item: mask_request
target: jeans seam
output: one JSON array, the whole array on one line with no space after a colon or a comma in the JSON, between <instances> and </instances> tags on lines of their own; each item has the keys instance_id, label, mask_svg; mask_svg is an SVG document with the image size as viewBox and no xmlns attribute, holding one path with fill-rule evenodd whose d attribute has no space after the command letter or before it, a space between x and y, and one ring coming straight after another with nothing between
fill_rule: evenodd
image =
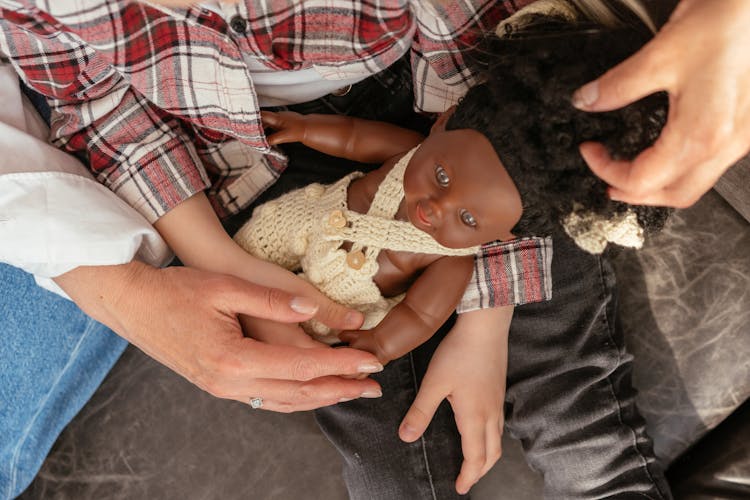
<instances>
[{"instance_id":1,"label":"jeans seam","mask_svg":"<svg viewBox=\"0 0 750 500\"><path fill-rule=\"evenodd\" d=\"M622 409L620 400L617 396L612 383L611 374L606 377L609 389L617 408L617 414L620 425L629 429L631 435L633 447L641 461L641 466L658 493L660 498L665 498L658 485L648 468L646 459L638 445L636 433L632 426L624 423L622 416ZM603 320L609 342L617 354L617 366L619 367L622 361L622 355L612 335L612 328L605 306ZM606 286L603 267L603 259L597 258L600 282L603 291L606 290Z\"/></svg>"},{"instance_id":2,"label":"jeans seam","mask_svg":"<svg viewBox=\"0 0 750 500\"><path fill-rule=\"evenodd\" d=\"M424 461L424 465L430 487L431 494L433 500L437 500L433 477L430 468L429 460L427 455L426 442L424 432L420 438L420 444L422 449L422 453ZM416 369L414 365L414 359L412 353L408 353L412 376L412 380L415 393L418 392L419 388L417 381Z\"/></svg>"},{"instance_id":3,"label":"jeans seam","mask_svg":"<svg viewBox=\"0 0 750 500\"><path fill-rule=\"evenodd\" d=\"M17 479L17 463L23 446L28 438L34 423L35 423L50 397L59 383L61 378L68 370L73 360L77 358L84 341L92 331L92 326L96 324L94 321L89 319L86 327L64 367L60 372L41 402L36 412L27 425L13 453L10 464L10 482L8 492L12 491L15 487Z\"/></svg>"}]
</instances>

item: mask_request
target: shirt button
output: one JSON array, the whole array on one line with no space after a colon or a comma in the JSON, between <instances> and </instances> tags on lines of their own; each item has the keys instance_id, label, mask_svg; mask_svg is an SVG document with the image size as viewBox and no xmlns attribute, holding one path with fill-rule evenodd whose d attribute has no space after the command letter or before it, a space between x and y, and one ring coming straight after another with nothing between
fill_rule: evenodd
<instances>
[{"instance_id":1,"label":"shirt button","mask_svg":"<svg viewBox=\"0 0 750 500\"><path fill-rule=\"evenodd\" d=\"M235 32L239 34L244 34L247 30L247 20L246 20L240 16L236 15L231 18L229 24L231 29Z\"/></svg>"},{"instance_id":2,"label":"shirt button","mask_svg":"<svg viewBox=\"0 0 750 500\"><path fill-rule=\"evenodd\" d=\"M352 88L351 84L345 86L335 90L330 94L337 97L341 97L346 95L350 92Z\"/></svg>"}]
</instances>

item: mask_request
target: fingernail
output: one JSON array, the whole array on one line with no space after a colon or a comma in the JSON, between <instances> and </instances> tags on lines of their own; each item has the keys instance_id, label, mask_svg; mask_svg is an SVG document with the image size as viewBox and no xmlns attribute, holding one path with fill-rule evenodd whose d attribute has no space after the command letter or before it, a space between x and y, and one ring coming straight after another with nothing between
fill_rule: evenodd
<instances>
[{"instance_id":1,"label":"fingernail","mask_svg":"<svg viewBox=\"0 0 750 500\"><path fill-rule=\"evenodd\" d=\"M317 312L318 308L317 304L312 300L306 297L294 297L290 302L290 308L296 312L302 314L313 314Z\"/></svg>"},{"instance_id":2,"label":"fingernail","mask_svg":"<svg viewBox=\"0 0 750 500\"><path fill-rule=\"evenodd\" d=\"M377 373L383 371L383 365L378 363L366 363L358 366L358 372L363 373Z\"/></svg>"},{"instance_id":3,"label":"fingernail","mask_svg":"<svg viewBox=\"0 0 750 500\"><path fill-rule=\"evenodd\" d=\"M403 438L409 439L413 439L416 435L416 431L413 427L408 424L404 423L401 427L401 433Z\"/></svg>"},{"instance_id":4,"label":"fingernail","mask_svg":"<svg viewBox=\"0 0 750 500\"><path fill-rule=\"evenodd\" d=\"M599 94L599 85L598 81L594 81L583 86L575 92L572 99L572 103L576 108L585 109L591 106L598 100Z\"/></svg>"},{"instance_id":5,"label":"fingernail","mask_svg":"<svg viewBox=\"0 0 750 500\"><path fill-rule=\"evenodd\" d=\"M378 398L382 396L382 392L379 390L367 390L363 392L362 392L360 396L360 397L365 398Z\"/></svg>"}]
</instances>

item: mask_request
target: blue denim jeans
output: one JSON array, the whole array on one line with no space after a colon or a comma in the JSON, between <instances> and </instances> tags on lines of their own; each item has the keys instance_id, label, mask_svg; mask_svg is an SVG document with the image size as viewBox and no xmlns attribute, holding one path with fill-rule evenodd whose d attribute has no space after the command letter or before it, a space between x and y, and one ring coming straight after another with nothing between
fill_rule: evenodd
<instances>
[{"instance_id":1,"label":"blue denim jeans","mask_svg":"<svg viewBox=\"0 0 750 500\"><path fill-rule=\"evenodd\" d=\"M0 315L2 322L0 331L0 499L13 498L22 492L32 481L58 435L89 399L126 347L127 342L87 316L72 302L39 288L35 283L32 276L8 265L0 264Z\"/></svg>"}]
</instances>

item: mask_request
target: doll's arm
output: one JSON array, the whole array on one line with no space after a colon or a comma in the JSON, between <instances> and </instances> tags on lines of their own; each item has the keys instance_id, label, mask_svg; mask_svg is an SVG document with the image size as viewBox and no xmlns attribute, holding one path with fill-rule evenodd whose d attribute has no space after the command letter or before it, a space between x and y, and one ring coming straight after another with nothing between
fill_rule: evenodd
<instances>
[{"instance_id":1,"label":"doll's arm","mask_svg":"<svg viewBox=\"0 0 750 500\"><path fill-rule=\"evenodd\" d=\"M464 292L472 271L473 255L463 257L443 257L430 264L408 290L405 299L395 306L379 324L371 330L351 332L342 332L338 337L343 341L347 342L353 347L371 352L377 356L382 364L402 356L428 340L451 315Z\"/></svg>"},{"instance_id":2,"label":"doll's arm","mask_svg":"<svg viewBox=\"0 0 750 500\"><path fill-rule=\"evenodd\" d=\"M262 119L264 126L276 130L266 138L271 145L294 142L300 142L311 148L329 155L344 158L363 163L380 163L421 143L424 137L419 133L387 123L337 115L313 114L305 115L293 112L277 112L262 111Z\"/></svg>"}]
</instances>

